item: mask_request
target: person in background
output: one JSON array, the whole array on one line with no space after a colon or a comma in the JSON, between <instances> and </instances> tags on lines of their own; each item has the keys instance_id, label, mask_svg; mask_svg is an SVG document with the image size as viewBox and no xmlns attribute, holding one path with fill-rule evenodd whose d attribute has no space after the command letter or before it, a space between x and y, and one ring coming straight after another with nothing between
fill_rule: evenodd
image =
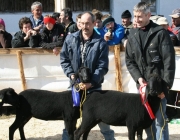
<instances>
[{"instance_id":1,"label":"person in background","mask_svg":"<svg viewBox=\"0 0 180 140\"><path fill-rule=\"evenodd\" d=\"M151 15L150 20L152 20L155 24L158 19L159 18L163 16L155 15Z\"/></svg>"},{"instance_id":2,"label":"person in background","mask_svg":"<svg viewBox=\"0 0 180 140\"><path fill-rule=\"evenodd\" d=\"M133 28L137 28L137 25L135 20L134 19L133 17L133 21L132 25L133 23Z\"/></svg>"},{"instance_id":3,"label":"person in background","mask_svg":"<svg viewBox=\"0 0 180 140\"><path fill-rule=\"evenodd\" d=\"M0 20L0 48L11 48L11 45L12 35L5 30L5 23L3 19L1 17Z\"/></svg>"},{"instance_id":4,"label":"person in background","mask_svg":"<svg viewBox=\"0 0 180 140\"><path fill-rule=\"evenodd\" d=\"M102 18L103 28L103 34L100 35L105 39L106 42L107 40L108 45L116 45L120 43L124 36L124 27L119 24L115 23L115 21L113 17L108 14L106 16L105 14Z\"/></svg>"},{"instance_id":5,"label":"person in background","mask_svg":"<svg viewBox=\"0 0 180 140\"><path fill-rule=\"evenodd\" d=\"M44 18L44 22L45 26L42 31L41 36L40 48L41 47L47 49L54 49L53 51L56 56L57 54L58 56L59 52L56 48L57 47L62 47L64 40L65 35L64 33L64 29L62 25L60 24L56 24L56 22L54 18L50 15L46 15Z\"/></svg>"},{"instance_id":6,"label":"person in background","mask_svg":"<svg viewBox=\"0 0 180 140\"><path fill-rule=\"evenodd\" d=\"M89 12L86 12L82 14L81 19L81 30L77 32L71 34L67 36L62 48L60 55L60 63L63 70L67 77L71 79L75 78L75 75L81 66L85 65L84 66L89 68L91 72L91 81L88 83L82 83L84 84L86 88L88 93L91 94L90 92L94 90L101 90L102 82L103 84L105 74L108 72L108 62L109 64L108 55L108 48L107 44L94 30L94 25L95 19L93 14ZM114 131L110 129L109 125L102 123L97 124L99 125L101 132L105 138L105 140L114 140ZM66 129L63 130L62 140L68 140L68 135ZM81 90L85 90L82 87ZM72 59L75 58L77 59Z\"/></svg>"},{"instance_id":7,"label":"person in background","mask_svg":"<svg viewBox=\"0 0 180 140\"><path fill-rule=\"evenodd\" d=\"M93 8L92 13L95 17L95 24L94 29L99 35L103 34L103 29L102 22L101 18L102 20L103 15L99 10L95 9L94 10Z\"/></svg>"},{"instance_id":8,"label":"person in background","mask_svg":"<svg viewBox=\"0 0 180 140\"><path fill-rule=\"evenodd\" d=\"M174 46L178 46L178 40L176 35L174 34L169 26L169 24L166 18L164 17L159 17L156 22L156 24L160 25L166 30L167 30L171 38L172 42Z\"/></svg>"},{"instance_id":9,"label":"person in background","mask_svg":"<svg viewBox=\"0 0 180 140\"><path fill-rule=\"evenodd\" d=\"M169 26L167 19L164 17L160 17L156 22L157 24L162 26L163 28L167 30L170 36L174 46L177 46L178 45L178 41L177 36L173 33L171 28ZM169 90L167 102L167 104L174 105L176 105L177 101L178 103L177 99L179 95L179 93L177 91ZM170 122L173 118L173 117L177 115L177 109L172 107L168 107L168 105L166 108L167 120L165 121Z\"/></svg>"},{"instance_id":10,"label":"person in background","mask_svg":"<svg viewBox=\"0 0 180 140\"><path fill-rule=\"evenodd\" d=\"M178 40L178 47L180 44L180 8L178 9L176 9L172 11L172 15L170 15L172 20L171 19L172 23L171 28L173 33L177 36Z\"/></svg>"},{"instance_id":11,"label":"person in background","mask_svg":"<svg viewBox=\"0 0 180 140\"><path fill-rule=\"evenodd\" d=\"M26 47L30 47L34 48L35 47L39 47L40 37L40 36L37 31L33 30L32 27L32 23L30 19L31 18L26 17L22 17L19 21L19 27L20 31L16 32L13 39L12 39L11 43L13 48Z\"/></svg>"},{"instance_id":12,"label":"person in background","mask_svg":"<svg viewBox=\"0 0 180 140\"><path fill-rule=\"evenodd\" d=\"M59 16L60 18L60 13L58 12L54 12L52 15L52 16L55 20L57 25L58 24L60 23L60 20Z\"/></svg>"},{"instance_id":13,"label":"person in background","mask_svg":"<svg viewBox=\"0 0 180 140\"><path fill-rule=\"evenodd\" d=\"M127 39L128 36L131 28L133 28L133 23L131 21L131 17L132 19L131 12L130 14L129 10L126 10L122 13L121 18L122 22L122 26L123 26L125 30L124 37L122 40L122 43L124 47L126 47Z\"/></svg>"},{"instance_id":14,"label":"person in background","mask_svg":"<svg viewBox=\"0 0 180 140\"><path fill-rule=\"evenodd\" d=\"M135 5L133 10L135 23L136 21L137 28L132 28L129 35L126 47L125 56L126 65L129 72L132 77L137 84L137 88L146 86L148 81L148 77L152 74L156 74L160 76L162 80L162 93L158 96L161 100L158 111L154 114L155 118L152 124L149 128L145 129L147 136L147 140L169 140L168 124L166 121L167 116L166 113L166 107L168 92L171 88L173 84L175 73L175 51L171 40L166 30L162 27L154 23L149 19L151 15L150 8L145 2L140 2L136 5Z\"/></svg>"},{"instance_id":15,"label":"person in background","mask_svg":"<svg viewBox=\"0 0 180 140\"><path fill-rule=\"evenodd\" d=\"M42 4L40 2L36 1L37 2L33 2L31 6L31 10L32 14L30 17L30 19L32 23L32 28L37 31L40 32L40 31L43 27L44 22L43 24L42 8Z\"/></svg>"},{"instance_id":16,"label":"person in background","mask_svg":"<svg viewBox=\"0 0 180 140\"><path fill-rule=\"evenodd\" d=\"M77 15L76 19L76 23L69 27L69 33L73 33L77 31L81 30L81 16L82 14L81 13Z\"/></svg>"},{"instance_id":17,"label":"person in background","mask_svg":"<svg viewBox=\"0 0 180 140\"><path fill-rule=\"evenodd\" d=\"M65 28L64 33L65 31L65 37L69 34L70 34L69 30L70 26L71 26L76 23L73 21L72 14L72 10L71 12L70 8L66 8L62 9L62 11L60 13L60 21L63 25L64 23Z\"/></svg>"}]
</instances>

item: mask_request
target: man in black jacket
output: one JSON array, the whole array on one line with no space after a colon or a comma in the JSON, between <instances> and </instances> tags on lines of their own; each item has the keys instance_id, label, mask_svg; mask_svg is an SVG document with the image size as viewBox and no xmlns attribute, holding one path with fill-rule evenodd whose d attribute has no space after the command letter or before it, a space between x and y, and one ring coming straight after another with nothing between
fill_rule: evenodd
<instances>
[{"instance_id":1,"label":"man in black jacket","mask_svg":"<svg viewBox=\"0 0 180 140\"><path fill-rule=\"evenodd\" d=\"M59 24L55 24L55 19L50 15L46 15L44 18L44 22L45 26L42 31L41 35L41 39L40 46L43 48L49 49L53 49L57 47L62 47L64 40L65 36L64 34L64 30L63 26Z\"/></svg>"},{"instance_id":2,"label":"man in black jacket","mask_svg":"<svg viewBox=\"0 0 180 140\"><path fill-rule=\"evenodd\" d=\"M62 11L60 13L60 21L63 25L64 23L65 28L64 33L65 31L65 35L66 37L69 33L70 35L69 28L74 24L76 23L74 22L72 16L72 12L70 8L66 8L62 9Z\"/></svg>"},{"instance_id":3,"label":"man in black jacket","mask_svg":"<svg viewBox=\"0 0 180 140\"><path fill-rule=\"evenodd\" d=\"M76 23L71 25L69 28L69 33L73 33L79 31L81 28L81 16L82 14L81 13L77 15L76 19Z\"/></svg>"},{"instance_id":4,"label":"man in black jacket","mask_svg":"<svg viewBox=\"0 0 180 140\"><path fill-rule=\"evenodd\" d=\"M19 25L20 31L16 33L15 34L13 40L11 42L13 48L26 47L39 47L40 37L40 35L36 32L38 31L33 30L32 27L32 23L30 19L31 18L26 17L24 17L19 20Z\"/></svg>"},{"instance_id":5,"label":"man in black jacket","mask_svg":"<svg viewBox=\"0 0 180 140\"><path fill-rule=\"evenodd\" d=\"M148 76L151 74L156 73L161 76L162 80L163 87L163 92L158 96L161 100L161 103L158 112L155 114L156 118L151 127L146 130L147 136L147 140L153 140L151 139L160 140L169 140L168 125L166 121L166 106L168 89L172 87L174 79L175 71L175 53L174 48L169 35L167 31L163 27L159 26L151 21L149 19L151 15L149 6L145 2L141 2L134 6L134 19L136 23L137 27L136 29L131 29L130 34L128 38L126 49L126 64L129 71L132 77L138 86L145 86L148 80Z\"/></svg>"}]
</instances>

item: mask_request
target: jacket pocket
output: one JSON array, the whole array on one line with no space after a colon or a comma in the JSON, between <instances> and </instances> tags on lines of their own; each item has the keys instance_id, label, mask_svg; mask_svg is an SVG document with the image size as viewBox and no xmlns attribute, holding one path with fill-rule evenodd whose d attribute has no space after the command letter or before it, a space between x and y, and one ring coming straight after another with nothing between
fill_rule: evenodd
<instances>
[{"instance_id":1,"label":"jacket pocket","mask_svg":"<svg viewBox=\"0 0 180 140\"><path fill-rule=\"evenodd\" d=\"M153 63L159 63L160 60L161 62L161 58L158 50L156 49L158 48L149 48L148 51L149 55L151 59L150 61Z\"/></svg>"}]
</instances>

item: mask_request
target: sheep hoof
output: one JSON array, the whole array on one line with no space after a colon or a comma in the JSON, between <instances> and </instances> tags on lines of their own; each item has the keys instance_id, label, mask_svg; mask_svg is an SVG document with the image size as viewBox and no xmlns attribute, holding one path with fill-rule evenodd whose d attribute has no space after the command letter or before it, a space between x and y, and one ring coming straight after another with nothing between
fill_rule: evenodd
<instances>
[{"instance_id":1,"label":"sheep hoof","mask_svg":"<svg viewBox=\"0 0 180 140\"><path fill-rule=\"evenodd\" d=\"M143 140L141 135L138 135L137 138L137 140Z\"/></svg>"}]
</instances>

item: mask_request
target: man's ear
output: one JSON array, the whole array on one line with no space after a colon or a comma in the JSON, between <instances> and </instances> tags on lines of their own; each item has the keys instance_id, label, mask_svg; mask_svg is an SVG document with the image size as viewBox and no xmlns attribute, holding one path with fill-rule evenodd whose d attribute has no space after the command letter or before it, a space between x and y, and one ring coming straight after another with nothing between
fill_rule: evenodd
<instances>
[{"instance_id":1,"label":"man's ear","mask_svg":"<svg viewBox=\"0 0 180 140\"><path fill-rule=\"evenodd\" d=\"M65 16L65 19L68 20L69 18L69 16Z\"/></svg>"},{"instance_id":2,"label":"man's ear","mask_svg":"<svg viewBox=\"0 0 180 140\"><path fill-rule=\"evenodd\" d=\"M93 24L95 28L96 23L95 20L93 23Z\"/></svg>"},{"instance_id":3,"label":"man's ear","mask_svg":"<svg viewBox=\"0 0 180 140\"><path fill-rule=\"evenodd\" d=\"M147 12L149 13L147 15L149 19L151 16L151 12Z\"/></svg>"}]
</instances>

